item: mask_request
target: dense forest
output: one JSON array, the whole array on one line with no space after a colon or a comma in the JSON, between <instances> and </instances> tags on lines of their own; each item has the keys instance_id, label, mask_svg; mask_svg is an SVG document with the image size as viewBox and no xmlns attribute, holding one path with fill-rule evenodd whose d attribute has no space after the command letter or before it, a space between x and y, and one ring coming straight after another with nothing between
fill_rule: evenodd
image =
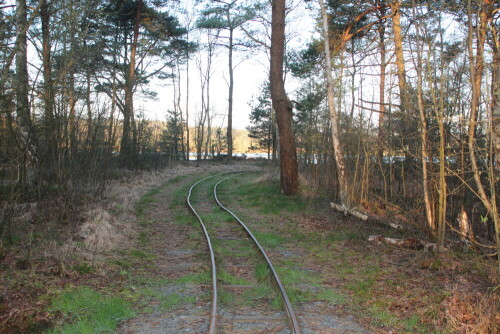
<instances>
[{"instance_id":1,"label":"dense forest","mask_svg":"<svg viewBox=\"0 0 500 334\"><path fill-rule=\"evenodd\" d=\"M42 226L48 218L68 231L76 227L68 221L79 221L79 204L99 199L112 179L140 171L169 169L173 162L237 163L237 153L256 153L279 170L281 193L292 196L310 191L328 197L339 211L380 221L391 219L422 232L435 246L438 254L457 244L494 264L499 258L500 242L499 186L500 181L500 4L493 0L371 0L367 1L321 0L199 0L185 1L145 0L0 0L0 246L18 243L26 228L17 218L30 207L44 211L34 223ZM235 108L235 86L245 87L248 78L236 75L241 63L259 57L266 79L259 85L259 94L247 102L251 109L248 138L242 138L243 130L233 129L233 119L242 111ZM167 94L170 104L157 111L162 115L156 119L146 116L138 101L155 100L159 94ZM311 18L311 33L298 30L305 17ZM226 85L214 85L215 75L222 72ZM214 96L223 94L226 105L214 104ZM163 92L154 91L161 84Z\"/></svg>"}]
</instances>

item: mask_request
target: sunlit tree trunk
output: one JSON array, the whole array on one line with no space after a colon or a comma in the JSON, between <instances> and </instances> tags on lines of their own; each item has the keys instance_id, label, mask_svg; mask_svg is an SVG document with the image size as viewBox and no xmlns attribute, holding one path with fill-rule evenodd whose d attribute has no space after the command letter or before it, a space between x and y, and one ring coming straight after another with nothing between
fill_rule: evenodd
<instances>
[{"instance_id":1,"label":"sunlit tree trunk","mask_svg":"<svg viewBox=\"0 0 500 334\"><path fill-rule=\"evenodd\" d=\"M423 98L423 70L422 53L420 41L417 38L416 45L417 65L416 69L417 73L417 101L420 119L421 154L422 172L422 179L423 193L425 208L426 219L428 228L433 232L435 232L436 228L434 217L433 207L430 194L430 181L429 177L428 164L431 158L429 155L428 143L428 131L427 118ZM416 17L415 0L412 1L413 9L413 13L414 21L418 22ZM420 27L417 23L416 27L417 31L417 36L420 37L421 33Z\"/></svg>"},{"instance_id":2,"label":"sunlit tree trunk","mask_svg":"<svg viewBox=\"0 0 500 334\"><path fill-rule=\"evenodd\" d=\"M493 66L492 89L492 140L494 159L495 163L495 167L497 174L500 170L500 31L493 29L492 33L493 35L493 42L492 42L494 54L493 57Z\"/></svg>"},{"instance_id":3,"label":"sunlit tree trunk","mask_svg":"<svg viewBox=\"0 0 500 334\"><path fill-rule=\"evenodd\" d=\"M349 207L350 205L350 199L348 195L346 168L342 150L339 139L340 135L339 126L339 121L334 101L333 83L329 39L328 19L325 5L323 0L319 0L321 9L322 23L322 30L324 42L325 63L325 67L327 82L327 87L328 105L331 123L331 133L334 152L334 157L338 180L339 187L338 191L339 199L342 206Z\"/></svg>"},{"instance_id":4,"label":"sunlit tree trunk","mask_svg":"<svg viewBox=\"0 0 500 334\"><path fill-rule=\"evenodd\" d=\"M386 54L385 29L384 23L380 23L379 29L379 33L380 57L381 61L380 66L380 76L379 99L380 107L379 105L380 114L379 112L378 133L378 140L380 145L379 154L380 156L383 155L383 151L385 144L386 140L385 127L385 115L386 111L385 104L385 94L386 72L387 65ZM381 16L384 17L385 15L385 7L381 7Z\"/></svg>"},{"instance_id":5,"label":"sunlit tree trunk","mask_svg":"<svg viewBox=\"0 0 500 334\"><path fill-rule=\"evenodd\" d=\"M404 56L403 47L403 39L401 25L401 18L400 9L401 1L397 0L393 0L391 5L392 17L394 40L395 53L397 72L399 91L400 89L400 96L401 112L403 113L408 111L408 96L407 91L406 72Z\"/></svg>"},{"instance_id":6,"label":"sunlit tree trunk","mask_svg":"<svg viewBox=\"0 0 500 334\"><path fill-rule=\"evenodd\" d=\"M389 199L387 194L389 194L388 187L390 187L390 179L388 183L386 172L384 165L384 152L387 146L386 129L386 109L385 98L386 80L387 64L386 53L387 55L385 36L386 29L385 22L380 22L378 26L380 54L380 74L379 97L379 108L378 131L378 152L377 152L379 164L380 172L383 178L384 194L384 198L387 203ZM386 7L378 3L380 6L379 13L380 11L379 20L386 16Z\"/></svg>"},{"instance_id":7,"label":"sunlit tree trunk","mask_svg":"<svg viewBox=\"0 0 500 334\"><path fill-rule=\"evenodd\" d=\"M481 84L483 76L484 64L484 54L487 26L488 21L491 19L493 4L493 0L482 0L479 15L479 22L477 30L476 52L474 56L473 45L473 34L474 28L472 20L472 9L471 0L468 0L467 6L468 16L468 47L472 90L470 115L469 117L468 144L469 156L471 161L473 177L476 185L479 198L485 207L495 227L495 237L497 245L497 252L500 252L500 219L496 202L496 194L494 190L491 194L491 197L488 196L481 180L481 172L478 165L475 148L477 121L480 107L481 89ZM498 258L498 267L500 271L500 255Z\"/></svg>"},{"instance_id":8,"label":"sunlit tree trunk","mask_svg":"<svg viewBox=\"0 0 500 334\"><path fill-rule=\"evenodd\" d=\"M299 185L298 178L298 169L297 158L292 125L293 116L292 111L293 107L291 102L288 98L284 87L283 68L285 37L285 0L272 0L272 23L270 59L270 79L272 104L276 114L280 143L280 177L281 189L284 194L288 195L297 194Z\"/></svg>"},{"instance_id":9,"label":"sunlit tree trunk","mask_svg":"<svg viewBox=\"0 0 500 334\"><path fill-rule=\"evenodd\" d=\"M186 160L189 161L190 157L190 139L189 118L189 95L190 91L189 86L189 48L186 48L186 107L185 105L186 113L185 123L186 135ZM189 42L189 29L187 29L186 37L186 41Z\"/></svg>"}]
</instances>

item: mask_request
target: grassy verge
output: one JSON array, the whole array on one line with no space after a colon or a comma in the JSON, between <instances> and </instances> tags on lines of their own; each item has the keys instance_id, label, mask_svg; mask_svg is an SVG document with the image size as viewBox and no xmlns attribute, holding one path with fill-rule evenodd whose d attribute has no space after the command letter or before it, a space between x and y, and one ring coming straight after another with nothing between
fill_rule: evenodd
<instances>
[{"instance_id":1,"label":"grassy verge","mask_svg":"<svg viewBox=\"0 0 500 334\"><path fill-rule=\"evenodd\" d=\"M51 311L61 313L60 324L53 330L49 333L58 334L86 334L109 333L115 330L118 323L131 317L133 313L130 301L123 298L108 296L98 292L89 287L81 286L81 287L63 292L52 301Z\"/></svg>"},{"instance_id":2,"label":"grassy verge","mask_svg":"<svg viewBox=\"0 0 500 334\"><path fill-rule=\"evenodd\" d=\"M478 265L481 269L456 263L456 258L468 255L451 253L446 260L452 263L438 268L421 265L435 259L433 254L381 245L369 245L366 240L372 234L401 237L413 237L402 232L396 232L354 221L329 211L327 199L298 196L287 197L280 194L277 183L268 181L253 182L252 177L244 176L231 181L232 187L225 183L220 186L221 200L244 219L266 249L274 250L288 255L284 257L279 257L275 264L292 302L297 303L313 301L323 301L334 304L342 304L344 308L370 322L373 328L391 329L399 333L436 333L453 331L447 322L450 316L443 311L443 307L454 302L461 306L460 297L452 298L454 291L448 283L457 275L465 275L471 282L463 287L472 290L471 286L488 286L485 265ZM478 300L491 299L486 290ZM479 324L480 313L475 316Z\"/></svg>"},{"instance_id":3,"label":"grassy verge","mask_svg":"<svg viewBox=\"0 0 500 334\"><path fill-rule=\"evenodd\" d=\"M186 304L195 303L195 297L186 292L182 285L196 282L201 283L208 282L209 276L205 273L187 275L175 280L159 279L151 276L151 269L155 267L156 256L154 250L154 240L152 240L152 230L155 224L160 224L164 222L152 220L150 213L160 199L164 200L162 193L167 187L179 187L169 195L177 216L181 217L178 224L190 224L194 222L183 211L186 186L179 183L191 177L187 175L177 177L151 189L142 196L134 205L134 212L137 218L136 234L132 246L127 249L116 249L106 264L108 271L116 271L115 283L108 283L105 288L94 288L87 286L74 287L54 292L47 298L51 299L50 313L57 315L57 321L50 333L109 333L114 331L119 323L137 314L171 310ZM86 273L93 272L94 268L87 265L80 265L75 269Z\"/></svg>"}]
</instances>

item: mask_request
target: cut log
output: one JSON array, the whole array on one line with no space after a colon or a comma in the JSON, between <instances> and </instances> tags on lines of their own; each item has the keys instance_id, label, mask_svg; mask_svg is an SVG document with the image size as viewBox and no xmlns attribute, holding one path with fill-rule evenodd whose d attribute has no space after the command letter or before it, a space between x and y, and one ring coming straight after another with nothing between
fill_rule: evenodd
<instances>
[{"instance_id":1,"label":"cut log","mask_svg":"<svg viewBox=\"0 0 500 334\"><path fill-rule=\"evenodd\" d=\"M421 250L430 251L434 252L436 249L436 243L430 243L420 239L415 238L411 238L401 239L384 237L379 235L369 236L368 241L379 244L383 243L392 245L403 248Z\"/></svg>"}]
</instances>

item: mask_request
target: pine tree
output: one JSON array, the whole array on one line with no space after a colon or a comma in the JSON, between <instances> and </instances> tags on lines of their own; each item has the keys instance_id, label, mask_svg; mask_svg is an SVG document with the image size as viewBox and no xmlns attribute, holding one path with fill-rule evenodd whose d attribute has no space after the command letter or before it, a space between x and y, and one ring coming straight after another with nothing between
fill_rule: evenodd
<instances>
[{"instance_id":1,"label":"pine tree","mask_svg":"<svg viewBox=\"0 0 500 334\"><path fill-rule=\"evenodd\" d=\"M272 105L269 81L266 81L261 87L261 93L254 102L252 108L250 115L250 121L253 125L246 127L249 132L249 137L258 140L258 146L254 149L266 149L268 159L276 160L276 153L277 143L276 138L277 134L274 113L272 107Z\"/></svg>"}]
</instances>

